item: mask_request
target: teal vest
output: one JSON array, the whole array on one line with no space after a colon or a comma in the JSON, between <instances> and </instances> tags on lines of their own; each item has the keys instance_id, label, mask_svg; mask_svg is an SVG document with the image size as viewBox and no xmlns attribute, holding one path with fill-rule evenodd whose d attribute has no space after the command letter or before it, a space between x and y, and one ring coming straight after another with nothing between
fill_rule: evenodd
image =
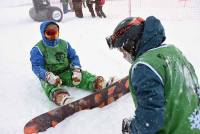
<instances>
[{"instance_id":1,"label":"teal vest","mask_svg":"<svg viewBox=\"0 0 200 134\"><path fill-rule=\"evenodd\" d=\"M191 127L195 124L190 119L195 112L198 108L199 99L197 94L197 90L199 90L198 80L193 67L188 61L182 54L181 51L176 48L172 45L166 45L161 47L150 50L146 52L142 55L138 57L132 66L129 77L129 81L133 77L138 77L136 76L131 76L131 71L139 64L145 64L151 68L160 78L163 83L164 88L165 102L165 118L164 127L156 134L200 134L200 128ZM137 107L136 97L132 86L130 83L131 92ZM198 115L197 113L196 118L196 124L198 121Z\"/></svg>"},{"instance_id":2,"label":"teal vest","mask_svg":"<svg viewBox=\"0 0 200 134\"><path fill-rule=\"evenodd\" d=\"M59 74L65 70L69 69L70 63L70 62L67 55L67 51L68 45L64 40L60 40L59 44L58 44L54 47L44 45L42 41L42 40L37 44L40 50L44 57L45 63L45 69L50 72L53 72L55 74Z\"/></svg>"}]
</instances>

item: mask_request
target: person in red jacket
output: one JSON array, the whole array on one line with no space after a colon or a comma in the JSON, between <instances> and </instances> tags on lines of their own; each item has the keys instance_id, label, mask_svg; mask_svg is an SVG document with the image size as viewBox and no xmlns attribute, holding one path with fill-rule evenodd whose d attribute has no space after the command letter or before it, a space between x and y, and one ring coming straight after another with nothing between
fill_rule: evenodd
<instances>
[{"instance_id":1,"label":"person in red jacket","mask_svg":"<svg viewBox=\"0 0 200 134\"><path fill-rule=\"evenodd\" d=\"M105 5L105 0L96 0L95 3L95 10L98 17L102 18L102 17L106 18L105 12L104 14L102 7L103 8L104 3Z\"/></svg>"}]
</instances>

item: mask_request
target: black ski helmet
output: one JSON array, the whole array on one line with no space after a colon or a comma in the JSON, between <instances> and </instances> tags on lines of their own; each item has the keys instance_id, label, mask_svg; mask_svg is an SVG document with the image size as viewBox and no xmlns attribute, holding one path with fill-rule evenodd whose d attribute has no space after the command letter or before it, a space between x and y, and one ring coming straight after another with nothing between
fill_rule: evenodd
<instances>
[{"instance_id":1,"label":"black ski helmet","mask_svg":"<svg viewBox=\"0 0 200 134\"><path fill-rule=\"evenodd\" d=\"M143 32L144 26L144 19L143 19L139 17L128 17L120 22L115 29L112 35L106 38L107 43L110 49L111 48L118 48L123 47L123 49L124 49L131 54L132 52L130 51L136 51L131 49L136 49L135 46L140 38Z\"/></svg>"}]
</instances>

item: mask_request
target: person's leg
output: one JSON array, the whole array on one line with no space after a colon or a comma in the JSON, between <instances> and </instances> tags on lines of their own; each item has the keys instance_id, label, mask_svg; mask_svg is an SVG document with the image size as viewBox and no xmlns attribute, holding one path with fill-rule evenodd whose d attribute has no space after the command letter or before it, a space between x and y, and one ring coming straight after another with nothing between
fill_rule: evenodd
<instances>
[{"instance_id":1,"label":"person's leg","mask_svg":"<svg viewBox=\"0 0 200 134\"><path fill-rule=\"evenodd\" d=\"M41 84L43 89L45 93L49 99L49 100L54 102L54 103L58 105L62 105L65 104L66 101L69 97L70 96L68 92L64 90L60 87L49 84L49 83L42 80L41 79Z\"/></svg>"},{"instance_id":2,"label":"person's leg","mask_svg":"<svg viewBox=\"0 0 200 134\"><path fill-rule=\"evenodd\" d=\"M76 85L78 86L73 85L72 80L72 75L73 73L71 69L70 69L59 75L62 80L64 86L65 85L71 87L75 87L88 90L90 91L94 91L94 81L96 80L96 76L86 71L81 71L82 75L82 78L80 84Z\"/></svg>"},{"instance_id":3,"label":"person's leg","mask_svg":"<svg viewBox=\"0 0 200 134\"><path fill-rule=\"evenodd\" d=\"M62 84L67 86L70 87L74 87L74 85L72 83L72 73L73 75L72 69L68 69L70 70L67 70L64 72L60 74L59 75L60 79L61 77L62 83Z\"/></svg>"},{"instance_id":4,"label":"person's leg","mask_svg":"<svg viewBox=\"0 0 200 134\"><path fill-rule=\"evenodd\" d=\"M63 10L64 14L68 12L68 0L61 0L63 8Z\"/></svg>"},{"instance_id":5,"label":"person's leg","mask_svg":"<svg viewBox=\"0 0 200 134\"><path fill-rule=\"evenodd\" d=\"M97 2L95 4L95 10L98 17L102 18L102 15L100 13L100 9L99 11L100 8Z\"/></svg>"},{"instance_id":6,"label":"person's leg","mask_svg":"<svg viewBox=\"0 0 200 134\"><path fill-rule=\"evenodd\" d=\"M90 12L92 17L95 17L95 14L93 8L93 4L88 2L87 0L86 4L89 10L89 12Z\"/></svg>"},{"instance_id":7,"label":"person's leg","mask_svg":"<svg viewBox=\"0 0 200 134\"><path fill-rule=\"evenodd\" d=\"M76 86L78 88L85 89L89 91L94 91L92 92L100 90L104 88L109 84L111 83L107 83L109 82L105 80L104 77L100 76L96 76L86 71L82 71L82 79L80 84Z\"/></svg>"},{"instance_id":8,"label":"person's leg","mask_svg":"<svg viewBox=\"0 0 200 134\"><path fill-rule=\"evenodd\" d=\"M80 0L81 1L75 0L77 1L73 0L73 5L76 17L81 18L83 18L82 5L82 1Z\"/></svg>"},{"instance_id":9,"label":"person's leg","mask_svg":"<svg viewBox=\"0 0 200 134\"><path fill-rule=\"evenodd\" d=\"M69 4L71 11L74 11L72 0L69 0Z\"/></svg>"},{"instance_id":10,"label":"person's leg","mask_svg":"<svg viewBox=\"0 0 200 134\"><path fill-rule=\"evenodd\" d=\"M81 70L82 76L82 78L80 84L76 85L76 86L72 84L72 70L69 70L59 75L62 80L64 86L65 85L71 87L75 87L83 89L90 91L94 91L99 90L105 87L107 83L106 82L102 76L96 76L86 71Z\"/></svg>"},{"instance_id":11,"label":"person's leg","mask_svg":"<svg viewBox=\"0 0 200 134\"><path fill-rule=\"evenodd\" d=\"M78 88L80 88L90 91L95 91L95 86L94 86L96 78L96 76L86 71L82 71L82 79L79 85L75 86Z\"/></svg>"},{"instance_id":12,"label":"person's leg","mask_svg":"<svg viewBox=\"0 0 200 134\"><path fill-rule=\"evenodd\" d=\"M57 86L52 85L45 81L41 80L41 84L44 91L46 95L49 99L50 100L52 101L53 99L53 93L58 90L59 90Z\"/></svg>"},{"instance_id":13,"label":"person's leg","mask_svg":"<svg viewBox=\"0 0 200 134\"><path fill-rule=\"evenodd\" d=\"M102 7L103 9L103 6L99 6L99 11L102 17L103 16L105 19L106 17L105 12L104 14Z\"/></svg>"}]
</instances>

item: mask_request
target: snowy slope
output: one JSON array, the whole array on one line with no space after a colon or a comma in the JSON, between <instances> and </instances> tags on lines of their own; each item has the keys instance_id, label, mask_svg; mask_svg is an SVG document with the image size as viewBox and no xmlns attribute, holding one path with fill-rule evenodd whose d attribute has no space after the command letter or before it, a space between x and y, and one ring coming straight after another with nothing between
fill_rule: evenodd
<instances>
[{"instance_id":1,"label":"snowy slope","mask_svg":"<svg viewBox=\"0 0 200 134\"><path fill-rule=\"evenodd\" d=\"M41 38L39 31L39 27L40 23L32 21L28 14L28 11L31 6L27 5L28 6L0 8L0 18L4 18L0 20L0 43L0 60L1 64L0 69L0 80L1 84L0 97L1 108L0 113L0 134L19 134L23 133L23 128L26 122L32 118L38 115L56 107L53 103L49 102L47 98L44 94L41 88L38 80L32 72L29 60L30 56L29 53L31 49ZM63 20L60 24L61 30L60 36L64 39L68 40L75 49L79 55L83 69L87 70L95 74L104 76L107 78L114 75L119 77L123 77L128 74L130 65L123 59L121 54L115 50L109 50L105 41L105 37L113 32L113 30L120 20L128 16L128 0L117 0L113 1L108 1L104 8L105 12L109 17L105 19L91 18L87 9L84 9L84 19L78 19L74 17L74 13L70 13L64 16ZM130 93L112 104L101 109L97 108L93 110L86 110L75 114L60 124L54 129L50 129L45 133L50 134L63 134L67 133L72 134L121 134L121 122L122 118L132 116L134 112L134 107ZM166 29L167 40L166 43L173 43L182 50L194 66L200 79L200 66L199 46L200 24L198 19L188 21L174 21L168 20L163 18L163 23ZM155 15L156 8L150 12L146 12L146 10L139 9L131 14L133 15L145 17L149 15ZM69 89L73 96L80 97L87 95L89 93L75 89ZM4 4L8 5L10 4L3 0Z\"/></svg>"}]
</instances>

